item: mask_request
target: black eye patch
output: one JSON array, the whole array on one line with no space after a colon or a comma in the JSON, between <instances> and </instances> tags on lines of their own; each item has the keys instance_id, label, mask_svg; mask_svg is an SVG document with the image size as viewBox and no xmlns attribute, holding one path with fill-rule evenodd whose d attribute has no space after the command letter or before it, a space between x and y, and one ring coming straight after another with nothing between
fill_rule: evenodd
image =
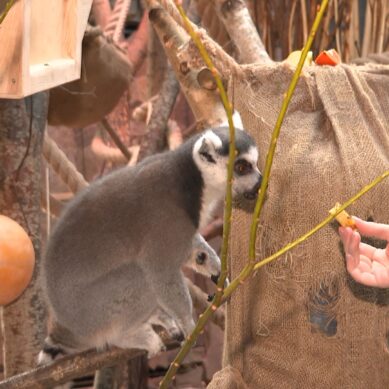
<instances>
[{"instance_id":1,"label":"black eye patch","mask_svg":"<svg viewBox=\"0 0 389 389\"><path fill-rule=\"evenodd\" d=\"M202 265L205 263L207 256L205 252L201 252L197 254L196 259L197 264Z\"/></svg>"},{"instance_id":2,"label":"black eye patch","mask_svg":"<svg viewBox=\"0 0 389 389\"><path fill-rule=\"evenodd\" d=\"M242 176L243 175L249 174L252 170L253 168L251 163L245 160L241 159L242 160L238 160L235 162L234 169L235 173Z\"/></svg>"}]
</instances>

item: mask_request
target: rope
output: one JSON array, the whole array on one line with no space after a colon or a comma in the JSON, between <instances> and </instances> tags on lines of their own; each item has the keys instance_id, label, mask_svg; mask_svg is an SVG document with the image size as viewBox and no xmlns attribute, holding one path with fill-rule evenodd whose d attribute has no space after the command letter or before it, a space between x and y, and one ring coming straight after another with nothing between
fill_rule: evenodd
<instances>
[{"instance_id":1,"label":"rope","mask_svg":"<svg viewBox=\"0 0 389 389\"><path fill-rule=\"evenodd\" d=\"M43 154L46 160L52 168L60 177L73 193L76 193L83 189L89 185L80 172L76 168L73 164L50 136L45 132L43 147Z\"/></svg>"},{"instance_id":2,"label":"rope","mask_svg":"<svg viewBox=\"0 0 389 389\"><path fill-rule=\"evenodd\" d=\"M131 0L116 0L114 8L111 14L107 25L104 30L104 34L108 37L112 38L116 44L119 40L121 35L124 28L125 23L128 12L131 4Z\"/></svg>"}]
</instances>

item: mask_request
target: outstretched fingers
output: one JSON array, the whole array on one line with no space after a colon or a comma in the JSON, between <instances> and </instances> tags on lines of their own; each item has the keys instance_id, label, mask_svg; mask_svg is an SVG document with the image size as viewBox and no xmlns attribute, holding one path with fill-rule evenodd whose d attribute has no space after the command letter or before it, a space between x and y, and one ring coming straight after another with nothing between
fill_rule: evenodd
<instances>
[{"instance_id":1,"label":"outstretched fingers","mask_svg":"<svg viewBox=\"0 0 389 389\"><path fill-rule=\"evenodd\" d=\"M354 258L358 258L358 262L359 262L360 250L361 237L360 234L354 231L352 231L349 243L349 246L348 253L354 257Z\"/></svg>"},{"instance_id":2,"label":"outstretched fingers","mask_svg":"<svg viewBox=\"0 0 389 389\"><path fill-rule=\"evenodd\" d=\"M346 253L348 252L348 250L352 233L352 232L351 228L347 227L339 227L339 234L343 243L344 248Z\"/></svg>"},{"instance_id":3,"label":"outstretched fingers","mask_svg":"<svg viewBox=\"0 0 389 389\"><path fill-rule=\"evenodd\" d=\"M354 220L359 231L362 235L365 235L371 237L375 237L380 239L389 241L389 225L380 223L370 222L365 221L354 216L353 215L353 220Z\"/></svg>"}]
</instances>

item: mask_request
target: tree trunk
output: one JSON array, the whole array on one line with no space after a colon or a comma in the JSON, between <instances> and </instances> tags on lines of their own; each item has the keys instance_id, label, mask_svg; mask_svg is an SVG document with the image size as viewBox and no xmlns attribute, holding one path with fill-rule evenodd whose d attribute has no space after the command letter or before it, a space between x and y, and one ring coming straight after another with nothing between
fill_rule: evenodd
<instances>
[{"instance_id":1,"label":"tree trunk","mask_svg":"<svg viewBox=\"0 0 389 389\"><path fill-rule=\"evenodd\" d=\"M41 155L43 138L47 115L48 95L44 93L39 93L31 97L20 100L0 100L0 213L8 216L16 221L26 230L33 242L36 258L36 265L32 281L22 296L16 301L2 308L2 327L4 375L8 377L30 369L36 365L36 358L46 332L46 311L41 296L41 289L39 280L41 247L40 206L41 174Z\"/></svg>"}]
</instances>

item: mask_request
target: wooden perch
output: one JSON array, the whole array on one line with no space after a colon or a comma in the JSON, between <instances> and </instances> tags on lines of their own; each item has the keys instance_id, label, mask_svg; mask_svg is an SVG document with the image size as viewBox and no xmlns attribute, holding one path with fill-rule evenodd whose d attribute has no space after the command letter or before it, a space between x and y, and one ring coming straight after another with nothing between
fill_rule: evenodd
<instances>
[{"instance_id":1,"label":"wooden perch","mask_svg":"<svg viewBox=\"0 0 389 389\"><path fill-rule=\"evenodd\" d=\"M89 350L77 354L66 356L57 360L52 363L12 377L0 382L0 389L41 389L58 385L67 382L91 372L105 367L117 365L121 362L129 360L145 355L145 351L141 350L133 349L128 350L116 348L103 351ZM207 296L200 288L195 285L188 278L186 280L194 306L202 312L208 307ZM158 331L167 349L172 349L178 346L177 341L169 339L164 331ZM223 329L225 320L223 311L218 309L213 318L213 322Z\"/></svg>"},{"instance_id":2,"label":"wooden perch","mask_svg":"<svg viewBox=\"0 0 389 389\"><path fill-rule=\"evenodd\" d=\"M112 366L122 361L135 358L145 354L145 351L136 349L128 350L116 348L105 351L88 350L75 355L66 356L52 363L12 377L0 382L0 389L42 389L55 386L59 384L64 383L106 366Z\"/></svg>"},{"instance_id":3,"label":"wooden perch","mask_svg":"<svg viewBox=\"0 0 389 389\"><path fill-rule=\"evenodd\" d=\"M256 29L244 0L211 0L212 3L220 19L224 25L235 46L239 53L239 58L241 63L270 63L272 62Z\"/></svg>"}]
</instances>

